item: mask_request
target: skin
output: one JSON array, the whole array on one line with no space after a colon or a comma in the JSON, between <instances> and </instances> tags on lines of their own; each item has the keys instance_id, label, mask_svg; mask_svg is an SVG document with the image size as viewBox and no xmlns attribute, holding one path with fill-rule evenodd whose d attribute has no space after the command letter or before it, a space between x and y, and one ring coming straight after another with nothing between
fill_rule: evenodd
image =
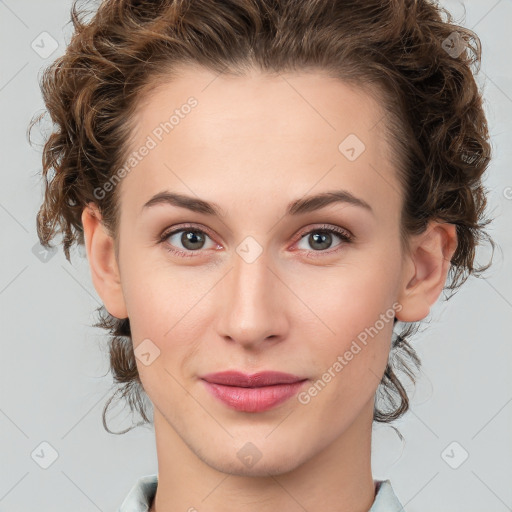
<instances>
[{"instance_id":1,"label":"skin","mask_svg":"<svg viewBox=\"0 0 512 512\"><path fill-rule=\"evenodd\" d=\"M249 373L270 369L284 371L309 379L308 389L346 352L356 337L394 307L397 319L409 322L424 319L442 291L456 243L455 225L431 221L427 231L410 239L410 253L400 251L399 218L403 199L390 156L390 149L382 135L383 109L368 95L318 71L270 76L254 70L243 77L217 76L201 68L186 67L180 77L153 90L137 111L131 151L139 148L156 127L193 95L199 103L120 183L121 200L119 258L94 202L84 208L82 218L93 284L111 315L130 319L134 349L147 338L161 353L147 366L136 358L141 381L154 407L159 483L151 511L207 510L211 512L254 511L368 511L376 496L370 461L374 396L387 364L393 325L389 320L306 405L294 397L267 412L249 413L232 410L207 392L200 375L234 368ZM353 204L335 203L316 211L285 217L287 203L304 196L343 188L370 204L374 214ZM142 205L163 189L215 202L224 214L219 218L163 203L141 213ZM181 232L159 244L156 239L168 228L192 222L195 229L207 229L203 244L184 245ZM308 234L325 225L349 230L355 240L349 244L333 234L321 248ZM348 160L337 147L352 132L367 146L355 161ZM236 248L250 235L263 250L250 264L239 255ZM262 457L250 467L236 453L250 441ZM168 252L165 245L194 254L186 258Z\"/></svg>"}]
</instances>

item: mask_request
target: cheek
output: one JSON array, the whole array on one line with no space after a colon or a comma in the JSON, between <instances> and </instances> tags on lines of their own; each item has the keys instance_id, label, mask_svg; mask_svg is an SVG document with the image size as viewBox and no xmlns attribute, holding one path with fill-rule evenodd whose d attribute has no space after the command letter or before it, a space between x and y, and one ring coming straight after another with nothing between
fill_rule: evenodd
<instances>
[{"instance_id":1,"label":"cheek","mask_svg":"<svg viewBox=\"0 0 512 512\"><path fill-rule=\"evenodd\" d=\"M127 265L123 287L135 351L142 340L149 339L159 349L159 356L155 362L170 370L186 363L188 359L204 336L204 330L210 323L198 321L207 314L208 294L213 285L197 277L198 270L193 268L183 268L170 271L169 264L158 262L151 262L146 258L132 258L131 266ZM140 374L145 373L146 367L137 361Z\"/></svg>"},{"instance_id":2,"label":"cheek","mask_svg":"<svg viewBox=\"0 0 512 512\"><path fill-rule=\"evenodd\" d=\"M391 269L386 270L377 266L372 270L367 266L363 268L356 266L350 266L322 281L326 283L322 288L322 293L315 292L310 298L315 304L315 309L328 327L337 334L333 336L343 339L355 337L363 330L372 326L384 315L392 325L393 314L394 293L396 286L395 277L396 273ZM383 327L379 321L380 330Z\"/></svg>"},{"instance_id":3,"label":"cheek","mask_svg":"<svg viewBox=\"0 0 512 512\"><path fill-rule=\"evenodd\" d=\"M326 283L321 294L317 291L306 299L314 303L311 309L317 312L322 321L321 330L325 333L314 348L314 359L319 363L317 367L322 373L329 370L336 375L336 382L349 392L347 396L355 396L364 388L369 396L377 386L387 363L393 327L396 280L399 270L394 257L359 261L343 269L336 269L329 278L321 281ZM330 379L327 374L324 379Z\"/></svg>"},{"instance_id":4,"label":"cheek","mask_svg":"<svg viewBox=\"0 0 512 512\"><path fill-rule=\"evenodd\" d=\"M121 248L122 287L132 333L135 344L146 338L162 339L184 313L188 302L187 295L192 287L185 280L183 274L178 271L174 272L170 271L170 265L165 259L165 252L161 246L149 247L140 247L140 241L132 239L132 233L126 233Z\"/></svg>"}]
</instances>

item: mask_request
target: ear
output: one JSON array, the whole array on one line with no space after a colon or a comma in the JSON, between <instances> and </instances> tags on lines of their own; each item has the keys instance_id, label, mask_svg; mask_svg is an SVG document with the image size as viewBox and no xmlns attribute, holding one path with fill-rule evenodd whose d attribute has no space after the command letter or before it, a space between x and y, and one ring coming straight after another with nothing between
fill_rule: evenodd
<instances>
[{"instance_id":1,"label":"ear","mask_svg":"<svg viewBox=\"0 0 512 512\"><path fill-rule=\"evenodd\" d=\"M396 319L405 322L415 322L424 319L429 313L432 305L436 302L444 288L448 272L450 268L450 262L457 246L456 225L448 223L431 221L424 233L412 237L410 253L405 256L404 272L398 300L402 308L396 312Z\"/></svg>"},{"instance_id":2,"label":"ear","mask_svg":"<svg viewBox=\"0 0 512 512\"><path fill-rule=\"evenodd\" d=\"M116 259L114 241L103 224L101 215L96 205L91 202L84 208L81 218L84 231L84 236L88 261L90 266L92 280L95 288L108 312L116 318L127 318L128 316L122 290L119 269Z\"/></svg>"}]
</instances>

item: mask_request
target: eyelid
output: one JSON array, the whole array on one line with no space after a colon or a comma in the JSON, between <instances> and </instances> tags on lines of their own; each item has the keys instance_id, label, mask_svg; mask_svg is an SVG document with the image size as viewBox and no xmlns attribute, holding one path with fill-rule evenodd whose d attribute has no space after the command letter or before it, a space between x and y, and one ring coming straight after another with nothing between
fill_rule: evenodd
<instances>
[{"instance_id":1,"label":"eyelid","mask_svg":"<svg viewBox=\"0 0 512 512\"><path fill-rule=\"evenodd\" d=\"M180 224L165 229L159 237L160 240L168 238L171 234L175 234L177 232L188 229L193 230L202 231L206 233L210 238L214 238L212 231L204 226L196 224L184 223L186 224Z\"/></svg>"},{"instance_id":2,"label":"eyelid","mask_svg":"<svg viewBox=\"0 0 512 512\"><path fill-rule=\"evenodd\" d=\"M353 234L348 229L340 227L335 225L325 224L318 224L316 225L310 226L301 231L298 235L297 241L303 238L303 236L315 231L332 231L341 236L345 236L346 238L351 239L355 238Z\"/></svg>"}]
</instances>

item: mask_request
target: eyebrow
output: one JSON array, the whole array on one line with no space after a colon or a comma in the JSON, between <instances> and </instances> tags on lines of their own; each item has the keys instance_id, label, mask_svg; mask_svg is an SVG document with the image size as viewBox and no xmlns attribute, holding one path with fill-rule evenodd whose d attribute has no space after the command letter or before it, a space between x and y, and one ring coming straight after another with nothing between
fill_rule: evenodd
<instances>
[{"instance_id":1,"label":"eyebrow","mask_svg":"<svg viewBox=\"0 0 512 512\"><path fill-rule=\"evenodd\" d=\"M344 203L363 208L373 215L375 214L371 206L364 200L355 196L347 190L335 190L324 192L292 201L288 206L286 211L286 215L296 215L303 214L318 210L335 203ZM152 197L143 205L142 210L143 211L156 205L167 204L187 209L194 212L215 216L224 216L222 209L215 203L206 201L199 198L171 192L166 190L156 194Z\"/></svg>"}]
</instances>

